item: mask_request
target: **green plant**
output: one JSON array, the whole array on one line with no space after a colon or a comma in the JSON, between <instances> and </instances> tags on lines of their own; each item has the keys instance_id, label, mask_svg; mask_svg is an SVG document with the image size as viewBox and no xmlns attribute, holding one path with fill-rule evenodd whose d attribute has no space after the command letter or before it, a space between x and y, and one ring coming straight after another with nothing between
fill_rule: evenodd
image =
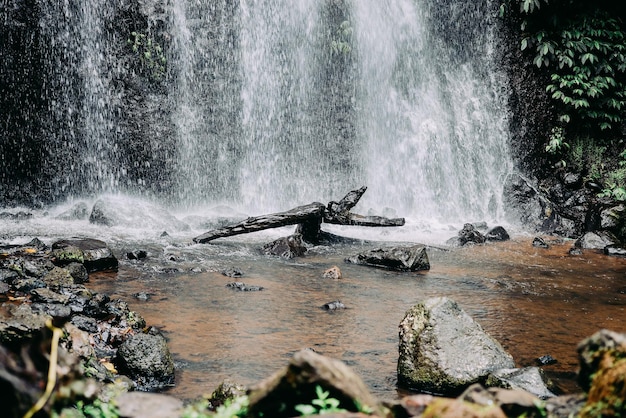
<instances>
[{"instance_id":1,"label":"green plant","mask_svg":"<svg viewBox=\"0 0 626 418\"><path fill-rule=\"evenodd\" d=\"M352 36L353 30L349 21L345 20L340 25L336 32L336 36L331 42L331 51L333 55L345 55L349 54L352 50Z\"/></svg>"},{"instance_id":2,"label":"green plant","mask_svg":"<svg viewBox=\"0 0 626 418\"><path fill-rule=\"evenodd\" d=\"M144 33L133 31L130 38L127 39L127 43L138 58L139 62L139 72L153 81L161 81L165 75L166 71L166 66L167 60L164 54L163 49L158 43Z\"/></svg>"},{"instance_id":3,"label":"green plant","mask_svg":"<svg viewBox=\"0 0 626 418\"><path fill-rule=\"evenodd\" d=\"M239 396L227 400L213 412L208 411L209 401L205 400L201 402L190 405L186 407L182 415L182 418L228 418L245 417L248 411L249 399L247 396Z\"/></svg>"},{"instance_id":4,"label":"green plant","mask_svg":"<svg viewBox=\"0 0 626 418\"><path fill-rule=\"evenodd\" d=\"M524 32L520 47L524 51L534 51L533 62L538 68L545 67L551 72L550 81L546 88L551 97L562 105L561 121L569 122L573 116L581 123L593 129L608 130L616 127L623 122L626 108L626 84L623 79L626 72L626 33L622 28L622 22L608 11L580 1L566 1L528 0L514 0L519 2L519 8L522 19L521 29Z\"/></svg>"},{"instance_id":5,"label":"green plant","mask_svg":"<svg viewBox=\"0 0 626 418\"><path fill-rule=\"evenodd\" d=\"M302 416L317 415L321 415L340 412L347 412L347 410L339 408L340 402L338 399L329 397L330 393L329 391L324 391L321 386L317 385L315 390L316 390L317 399L312 400L310 404L299 404L294 407Z\"/></svg>"}]
</instances>

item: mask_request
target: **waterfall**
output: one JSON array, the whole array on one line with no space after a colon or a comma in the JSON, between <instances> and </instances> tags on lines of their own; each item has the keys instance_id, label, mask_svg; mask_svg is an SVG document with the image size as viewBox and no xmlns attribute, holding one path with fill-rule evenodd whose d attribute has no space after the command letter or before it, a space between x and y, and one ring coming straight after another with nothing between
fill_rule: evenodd
<instances>
[{"instance_id":1,"label":"waterfall","mask_svg":"<svg viewBox=\"0 0 626 418\"><path fill-rule=\"evenodd\" d=\"M51 173L49 188L59 196L94 196L107 191L149 196L175 208L204 207L224 203L255 214L288 209L299 204L340 199L347 191L366 185L369 189L359 207L360 213L391 214L427 221L460 221L498 219L502 212L502 184L512 165L508 147L505 81L497 66L497 30L490 1L380 0L241 0L178 0L131 4L101 0L77 5L67 1L45 2L38 23L45 73L41 96L45 104L39 133L47 142L43 173ZM163 47L167 60L166 76L155 81L146 72L145 50L131 51L127 45L134 30Z\"/></svg>"},{"instance_id":2,"label":"waterfall","mask_svg":"<svg viewBox=\"0 0 626 418\"><path fill-rule=\"evenodd\" d=\"M396 213L423 219L494 219L500 216L502 183L511 166L507 143L504 80L498 73L494 50L495 30L485 3L469 4L453 1L444 6L434 2L394 1L313 2L305 0L242 1L237 12L240 26L234 71L239 73L241 133L235 142L200 124L197 104L202 103L202 72L189 72L193 57L181 59L179 86L189 85L193 91L186 96L180 121L182 163L197 176L184 188L197 197L195 187L213 191L212 199L230 198L253 213L284 209L315 200L325 201L341 198L347 191L365 184L370 188L363 202L366 210L392 208ZM182 18L175 18L180 44L195 44ZM196 46L196 54L204 53Z\"/></svg>"},{"instance_id":3,"label":"waterfall","mask_svg":"<svg viewBox=\"0 0 626 418\"><path fill-rule=\"evenodd\" d=\"M488 24L491 17L485 2L468 2L452 1L437 5L435 1L417 2L411 0L393 1L354 1L354 19L360 60L359 99L360 112L358 118L360 138L368 145L364 161L367 168L367 185L377 193L370 201L375 208L386 205L417 218L443 220L496 219L501 213L502 182L511 168L511 158L509 154L504 76L498 75L498 67L493 48L495 40L494 27Z\"/></svg>"}]
</instances>

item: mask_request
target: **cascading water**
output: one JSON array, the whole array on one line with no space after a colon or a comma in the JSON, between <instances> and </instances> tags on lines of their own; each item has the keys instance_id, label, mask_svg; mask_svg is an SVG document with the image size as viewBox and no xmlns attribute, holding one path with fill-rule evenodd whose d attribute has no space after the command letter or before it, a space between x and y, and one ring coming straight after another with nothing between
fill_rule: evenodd
<instances>
[{"instance_id":1,"label":"cascading water","mask_svg":"<svg viewBox=\"0 0 626 418\"><path fill-rule=\"evenodd\" d=\"M234 198L234 202L255 213L283 209L315 200L326 201L339 198L349 190L366 184L369 188L363 203L373 208L392 207L398 214L429 220L495 219L500 215L502 183L511 165L507 145L505 98L493 52L494 28L483 23L490 17L485 5L471 5L452 1L445 5L399 1L323 2L270 0L239 3L240 26L238 67L230 70L241 72L241 134L236 146L228 146L229 138L209 139L215 136L208 126L199 130L198 97L204 74L190 71L191 58L181 59L182 71L178 85L186 85L197 92L182 97L194 110L182 112L178 124L184 153L183 164L196 174L192 183L210 189L209 178L219 197ZM449 20L460 22L455 34L450 23L436 25L432 14L445 9ZM178 43L191 42L192 35L180 29ZM177 19L178 28L190 27ZM225 187L233 193L219 195ZM214 182L221 175L225 182ZM236 150L230 154L223 149Z\"/></svg>"},{"instance_id":2,"label":"cascading water","mask_svg":"<svg viewBox=\"0 0 626 418\"><path fill-rule=\"evenodd\" d=\"M47 56L42 96L48 108L40 130L51 138L44 164L53 175L50 188L59 196L95 196L106 191L151 196L174 208L205 207L222 202L252 214L284 210L296 205L338 199L348 191L366 184L369 188L358 211L391 209L383 212L420 220L456 222L500 217L502 183L510 167L504 84L494 56L494 25L488 8L490 2L386 0L333 1L285 0L242 1L176 0L132 7L122 3L98 2L76 6L66 2L48 3L40 18L41 40ZM155 59L145 45L133 52L128 47L133 32L162 45L167 59L167 72L161 80L148 80L147 66Z\"/></svg>"},{"instance_id":3,"label":"cascading water","mask_svg":"<svg viewBox=\"0 0 626 418\"><path fill-rule=\"evenodd\" d=\"M49 83L44 83L42 94L48 102L47 125L43 130L52 151L49 158L44 164L52 165L50 171L56 175L55 186L73 193L99 193L120 190L120 179L125 175L119 163L121 151L116 143L117 129L116 116L118 103L117 92L113 84L118 64L112 54L119 39L115 39L106 27L114 16L113 9L109 2L71 4L67 2L43 2L40 25L45 54L44 69Z\"/></svg>"},{"instance_id":4,"label":"cascading water","mask_svg":"<svg viewBox=\"0 0 626 418\"><path fill-rule=\"evenodd\" d=\"M360 75L359 120L360 136L368 147L363 160L368 170L366 183L376 192L369 201L375 207L389 206L417 219L447 220L496 219L502 210L501 199L503 180L512 166L507 145L508 139L504 96L493 51L494 29L483 23L489 19L489 13L482 2L448 2L444 5L407 1L354 1L354 17L361 71ZM460 24L462 31L453 31L452 24ZM475 34L476 27L483 30Z\"/></svg>"}]
</instances>

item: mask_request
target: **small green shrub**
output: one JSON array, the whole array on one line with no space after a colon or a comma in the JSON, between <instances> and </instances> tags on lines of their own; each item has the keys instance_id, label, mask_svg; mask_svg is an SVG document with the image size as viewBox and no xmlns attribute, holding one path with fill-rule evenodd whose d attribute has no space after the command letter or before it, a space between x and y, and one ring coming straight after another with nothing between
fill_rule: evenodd
<instances>
[{"instance_id":1,"label":"small green shrub","mask_svg":"<svg viewBox=\"0 0 626 418\"><path fill-rule=\"evenodd\" d=\"M167 60L164 54L163 49L155 40L143 33L139 32L133 31L130 38L127 39L127 43L135 54L139 61L138 72L153 81L161 81L164 77L166 73L166 66Z\"/></svg>"},{"instance_id":2,"label":"small green shrub","mask_svg":"<svg viewBox=\"0 0 626 418\"><path fill-rule=\"evenodd\" d=\"M329 397L330 393L329 391L324 391L321 386L317 385L316 390L317 399L312 400L310 404L300 404L295 406L295 408L302 416L317 415L321 415L340 412L348 412L344 409L339 408L340 401L338 399Z\"/></svg>"}]
</instances>

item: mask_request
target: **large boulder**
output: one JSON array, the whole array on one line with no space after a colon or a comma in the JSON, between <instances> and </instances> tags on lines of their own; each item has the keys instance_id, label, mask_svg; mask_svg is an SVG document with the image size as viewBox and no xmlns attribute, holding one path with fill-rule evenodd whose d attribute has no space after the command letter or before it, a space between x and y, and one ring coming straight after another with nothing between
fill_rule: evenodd
<instances>
[{"instance_id":1,"label":"large boulder","mask_svg":"<svg viewBox=\"0 0 626 418\"><path fill-rule=\"evenodd\" d=\"M308 404L317 397L317 387L328 393L328 398L333 398L339 401L338 407L350 411L357 411L361 408L368 407L377 413L380 408L377 401L369 392L365 384L350 368L340 361L320 355L310 350L301 350L294 355L287 367L248 390L250 402L248 412L250 416L271 416L275 418L298 416L302 415L294 408L298 405Z\"/></svg>"},{"instance_id":2,"label":"large boulder","mask_svg":"<svg viewBox=\"0 0 626 418\"><path fill-rule=\"evenodd\" d=\"M438 297L429 299L412 307L406 314L400 325L399 340L398 381L401 385L417 390L440 394L457 395L471 384L484 381L488 375L498 369L511 368L515 366L512 356L494 339L487 334L478 323L462 310L456 302L445 297Z\"/></svg>"},{"instance_id":3,"label":"large boulder","mask_svg":"<svg viewBox=\"0 0 626 418\"><path fill-rule=\"evenodd\" d=\"M386 268L391 270L406 271L430 270L429 260L426 251L425 245L415 245L413 246L401 246L384 249L378 248L363 252L345 259L346 262L351 263L370 266Z\"/></svg>"},{"instance_id":4,"label":"large boulder","mask_svg":"<svg viewBox=\"0 0 626 418\"><path fill-rule=\"evenodd\" d=\"M159 389L173 384L174 380L174 364L169 350L167 346L165 338L159 334L154 335L152 334L140 333L129 338L121 344L117 351L117 355L116 362L120 371L126 374L137 382L138 387L143 390Z\"/></svg>"}]
</instances>

